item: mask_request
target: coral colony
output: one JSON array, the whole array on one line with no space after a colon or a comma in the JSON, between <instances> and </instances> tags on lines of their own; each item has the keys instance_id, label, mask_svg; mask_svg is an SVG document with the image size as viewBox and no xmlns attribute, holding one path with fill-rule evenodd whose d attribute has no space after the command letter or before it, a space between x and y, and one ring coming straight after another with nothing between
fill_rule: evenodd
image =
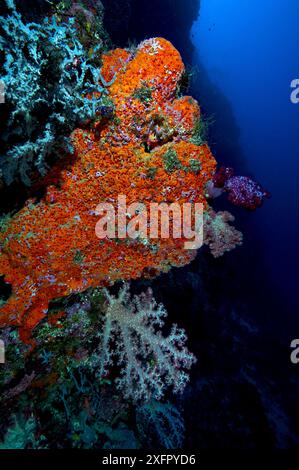
<instances>
[{"instance_id":1,"label":"coral colony","mask_svg":"<svg viewBox=\"0 0 299 470\"><path fill-rule=\"evenodd\" d=\"M196 359L186 348L187 334L174 324L166 334L163 326L167 316L164 306L156 304L151 290L131 297L128 281L142 278L151 279L176 267L184 266L195 258L197 250L184 248L187 237L148 236L97 238L95 231L99 218L98 205L107 203L117 212L119 195L125 195L127 204L140 204L148 211L151 203L200 204L203 209L203 241L217 258L242 243L242 234L231 225L235 218L228 212L216 212L212 207L213 199L226 192L231 203L250 209L256 208L268 194L248 177L235 177L230 169L217 169L217 163L201 133L202 116L198 103L191 96L180 96L180 86L185 70L180 54L168 40L161 38L147 39L135 48L107 50L107 35L102 26L102 7L99 2L64 2L40 23L26 24L16 10L12 0L6 0L8 14L0 19L1 34L0 47L4 58L0 78L5 85L5 121L2 126L3 142L0 161L2 185L22 184L33 187L43 174L44 194L37 199L33 197L17 212L2 215L0 229L0 272L12 295L0 301L1 338L5 347L6 362L0 366L1 388L1 420L6 431L0 436L3 448L35 448L74 447L119 448L158 445L172 449L183 444L184 425L180 412L169 400L171 391L182 393L189 379L188 372ZM126 212L127 224L133 215Z\"/></svg>"}]
</instances>

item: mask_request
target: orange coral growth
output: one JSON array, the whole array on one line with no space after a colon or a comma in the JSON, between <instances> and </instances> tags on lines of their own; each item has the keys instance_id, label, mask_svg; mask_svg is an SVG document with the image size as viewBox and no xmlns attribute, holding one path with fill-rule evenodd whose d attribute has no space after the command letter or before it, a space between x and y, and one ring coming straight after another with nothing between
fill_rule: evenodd
<instances>
[{"instance_id":1,"label":"orange coral growth","mask_svg":"<svg viewBox=\"0 0 299 470\"><path fill-rule=\"evenodd\" d=\"M116 98L116 102L122 107L125 99L131 97L135 90L140 87L144 80L153 88L154 92L153 97L161 106L165 106L168 101L172 100L175 96L177 84L184 71L184 65L178 51L173 47L171 43L161 37L147 40L140 44L133 59L123 69L119 75L116 82L112 85L110 92ZM103 61L107 60L107 56L104 56Z\"/></svg>"},{"instance_id":2,"label":"orange coral growth","mask_svg":"<svg viewBox=\"0 0 299 470\"><path fill-rule=\"evenodd\" d=\"M104 78L109 83L114 77L126 64L130 57L130 53L125 50L119 48L103 55L102 58L103 62L103 66L101 72Z\"/></svg>"},{"instance_id":3,"label":"orange coral growth","mask_svg":"<svg viewBox=\"0 0 299 470\"><path fill-rule=\"evenodd\" d=\"M174 141L188 140L191 136L196 122L199 118L200 114L198 103L192 97L176 98L178 86L185 69L180 54L169 42L161 38L155 38L142 42L135 55L131 60L118 49L113 53L104 56L102 73L106 81L111 80L114 73L118 71L117 79L109 89L110 95L116 105L116 115L118 124L116 133L114 126L108 126L101 134L102 141L108 140L115 145L122 145L127 143L140 145L141 142L147 143L150 148L164 143L170 140ZM124 63L123 68L119 71L120 62Z\"/></svg>"},{"instance_id":4,"label":"orange coral growth","mask_svg":"<svg viewBox=\"0 0 299 470\"><path fill-rule=\"evenodd\" d=\"M76 152L76 156L69 169L61 171L59 186L48 186L46 195L40 202L30 201L20 212L13 216L5 231L1 234L0 273L5 275L5 280L12 285L13 293L9 300L0 310L0 325L15 324L21 327L22 338L28 341L32 330L46 314L50 300L97 286L110 285L117 281L155 275L167 271L173 266L183 266L191 261L197 253L183 249L184 240L172 238L155 240L143 239L111 239L99 240L95 234L95 227L98 220L96 209L99 203L108 202L116 206L119 193L127 196L127 205L136 202L142 203L149 207L150 202L201 202L207 207L205 196L205 186L214 174L216 163L207 145L197 146L189 141L200 114L198 104L191 98L177 98L176 92L184 67L179 54L170 43L163 39L158 38L142 42L134 56L119 49L103 57L103 75L107 81L118 71L117 78L109 90L115 105L115 118L110 121L98 121L90 131L76 130L72 137Z\"/></svg>"}]
</instances>

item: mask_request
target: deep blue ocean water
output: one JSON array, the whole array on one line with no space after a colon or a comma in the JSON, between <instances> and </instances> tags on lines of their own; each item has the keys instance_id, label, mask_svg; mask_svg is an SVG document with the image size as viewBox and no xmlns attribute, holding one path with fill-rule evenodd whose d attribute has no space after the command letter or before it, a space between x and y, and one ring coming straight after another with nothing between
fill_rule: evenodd
<instances>
[{"instance_id":1,"label":"deep blue ocean water","mask_svg":"<svg viewBox=\"0 0 299 470\"><path fill-rule=\"evenodd\" d=\"M206 113L215 119L211 131L211 140L218 161L234 166L238 174L250 174L272 193L272 198L266 202L262 208L253 214L244 214L245 246L250 259L243 254L245 264L242 268L248 283L259 276L258 286L253 293L257 301L267 309L267 297L273 295L273 304L277 306L276 312L264 312L268 319L273 318L282 333L285 327L287 334L291 334L293 325L299 324L298 319L299 213L297 205L298 197L299 149L299 105L292 104L290 98L291 91L290 84L293 79L299 78L299 60L298 56L299 34L298 22L299 14L299 0L202 0L199 18L193 25L190 35L195 48L192 64L198 68L194 86ZM248 296L252 293L249 287Z\"/></svg>"}]
</instances>

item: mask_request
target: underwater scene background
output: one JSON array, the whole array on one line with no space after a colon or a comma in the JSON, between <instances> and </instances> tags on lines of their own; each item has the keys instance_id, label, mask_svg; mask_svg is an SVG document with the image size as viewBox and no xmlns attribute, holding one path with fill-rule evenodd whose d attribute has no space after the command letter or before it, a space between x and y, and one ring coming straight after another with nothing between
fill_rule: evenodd
<instances>
[{"instance_id":1,"label":"underwater scene background","mask_svg":"<svg viewBox=\"0 0 299 470\"><path fill-rule=\"evenodd\" d=\"M0 1L0 136L0 449L247 449L297 449L299 444L298 371L299 322L297 300L299 218L297 208L299 96L294 88L299 86L297 49L299 6L297 0L101 0L60 1L5 0ZM199 250L185 249L186 237L162 239L140 236L98 240L95 230L100 202L116 206L119 194L126 194L128 205L137 202L148 208L152 202L203 204L203 246Z\"/></svg>"}]
</instances>

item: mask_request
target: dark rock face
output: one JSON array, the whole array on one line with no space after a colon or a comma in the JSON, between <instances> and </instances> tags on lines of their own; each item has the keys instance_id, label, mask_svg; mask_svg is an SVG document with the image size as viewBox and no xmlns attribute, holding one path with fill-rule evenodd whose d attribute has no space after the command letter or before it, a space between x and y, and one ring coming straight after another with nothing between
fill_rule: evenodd
<instances>
[{"instance_id":1,"label":"dark rock face","mask_svg":"<svg viewBox=\"0 0 299 470\"><path fill-rule=\"evenodd\" d=\"M162 36L170 40L183 56L183 60L187 63L191 63L193 48L189 38L191 25L198 15L200 4L200 0L176 0L176 3L171 0L152 0L149 2L141 2L138 0L132 0L132 13L129 28L129 38L139 40L145 37Z\"/></svg>"},{"instance_id":2,"label":"dark rock face","mask_svg":"<svg viewBox=\"0 0 299 470\"><path fill-rule=\"evenodd\" d=\"M105 18L105 26L113 42L118 46L124 47L129 41L134 42L139 42L146 38L159 36L164 37L171 41L174 45L182 54L185 62L191 63L193 48L189 37L190 31L193 21L197 18L200 4L200 0L175 0L153 0L149 1L131 0L102 0L106 11Z\"/></svg>"},{"instance_id":3,"label":"dark rock face","mask_svg":"<svg viewBox=\"0 0 299 470\"><path fill-rule=\"evenodd\" d=\"M129 36L129 25L132 12L132 0L102 0L105 10L104 25L114 45L121 47L127 46Z\"/></svg>"},{"instance_id":4,"label":"dark rock face","mask_svg":"<svg viewBox=\"0 0 299 470\"><path fill-rule=\"evenodd\" d=\"M51 1L51 3L44 0L14 0L17 10L22 16L25 19L29 21L35 21L39 18L41 18L46 15L50 13L52 6L59 3L59 0L55 0ZM4 0L2 1L0 7L0 15L7 12L7 9Z\"/></svg>"}]
</instances>

